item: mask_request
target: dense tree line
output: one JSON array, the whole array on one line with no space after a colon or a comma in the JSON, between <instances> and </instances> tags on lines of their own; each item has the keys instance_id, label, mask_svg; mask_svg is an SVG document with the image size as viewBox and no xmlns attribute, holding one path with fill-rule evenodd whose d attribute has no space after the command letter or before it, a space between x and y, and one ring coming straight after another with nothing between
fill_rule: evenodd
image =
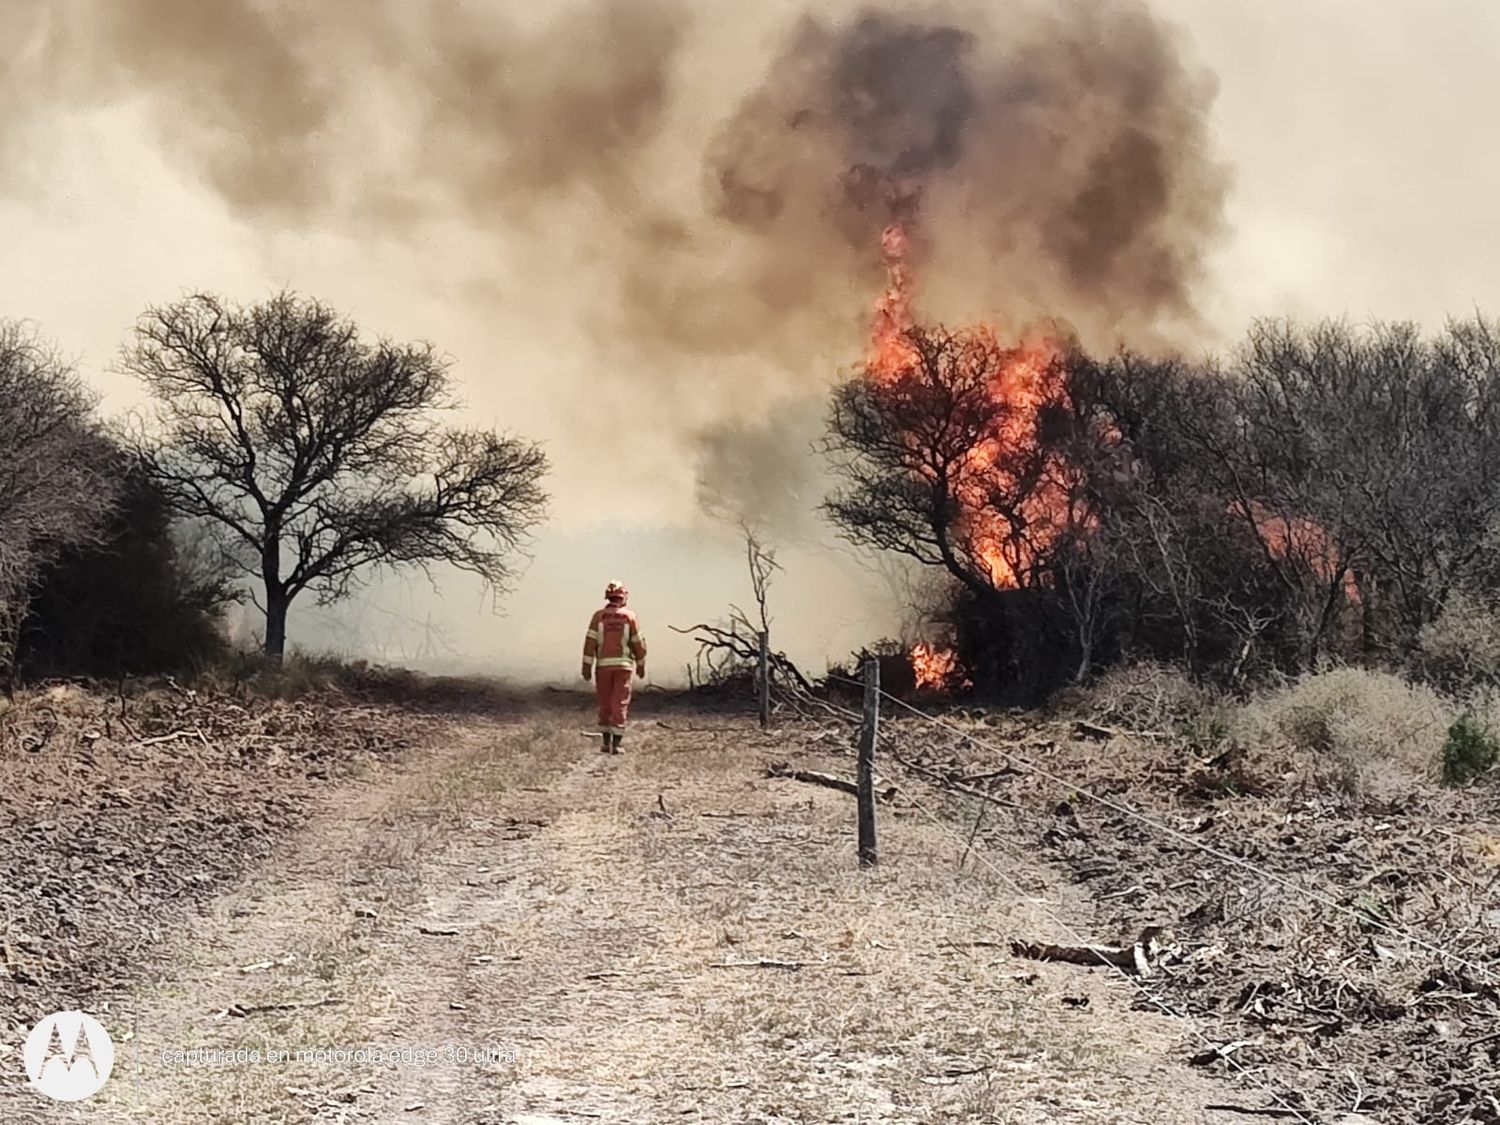
<instances>
[{"instance_id":1,"label":"dense tree line","mask_svg":"<svg viewBox=\"0 0 1500 1125\"><path fill-rule=\"evenodd\" d=\"M948 616L966 664L980 686L1035 695L1125 656L1178 660L1200 675L1236 684L1271 670L1296 671L1329 659L1408 663L1447 606L1485 604L1500 588L1500 326L1476 316L1427 335L1409 324L1261 323L1223 360L1149 357L1126 351L1101 359L1074 348L1057 349L1021 394L1005 394L1006 369L1026 358L982 333L919 327L910 333L912 363L897 380L850 379L833 394L827 448L842 484L825 508L847 539L939 566L954 581Z\"/></svg>"}]
</instances>

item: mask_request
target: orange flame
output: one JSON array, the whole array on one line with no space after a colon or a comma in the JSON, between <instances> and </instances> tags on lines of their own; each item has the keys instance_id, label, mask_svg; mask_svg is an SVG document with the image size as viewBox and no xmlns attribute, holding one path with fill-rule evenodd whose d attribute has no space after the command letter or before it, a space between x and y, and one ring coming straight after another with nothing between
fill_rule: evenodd
<instances>
[{"instance_id":1,"label":"orange flame","mask_svg":"<svg viewBox=\"0 0 1500 1125\"><path fill-rule=\"evenodd\" d=\"M972 556L981 562L996 588L1019 588L1033 559L1060 535L1077 513L1071 512L1067 484L1074 478L1070 468L1054 457L1047 460L1040 483L1022 490L1008 466L1022 463L1036 448L1038 415L1043 406L1056 394L1056 345L1048 339L1029 340L1007 349L997 349L995 330L982 325L971 332L972 362L992 365L996 351L1004 358L990 373L990 394L1008 407L994 433L968 451L967 462L956 470L954 485L963 516L955 531ZM878 383L891 384L910 372L919 360L906 334L916 325L908 233L900 223L891 223L881 235L881 252L888 276L887 287L876 303L871 332L871 348L865 364L866 377ZM998 517L986 499L997 489L1023 493L1017 528Z\"/></svg>"},{"instance_id":2,"label":"orange flame","mask_svg":"<svg viewBox=\"0 0 1500 1125\"><path fill-rule=\"evenodd\" d=\"M910 650L910 659L917 690L945 690L951 685L958 671L957 654L950 649L939 649L920 641Z\"/></svg>"},{"instance_id":3,"label":"orange flame","mask_svg":"<svg viewBox=\"0 0 1500 1125\"><path fill-rule=\"evenodd\" d=\"M1285 517L1272 512L1260 503L1251 501L1248 513L1270 554L1277 559L1304 563L1318 579L1329 583L1341 575L1344 595L1351 602L1360 603L1361 595L1356 577L1338 547L1323 526L1307 517ZM1243 514L1244 505L1236 505Z\"/></svg>"}]
</instances>

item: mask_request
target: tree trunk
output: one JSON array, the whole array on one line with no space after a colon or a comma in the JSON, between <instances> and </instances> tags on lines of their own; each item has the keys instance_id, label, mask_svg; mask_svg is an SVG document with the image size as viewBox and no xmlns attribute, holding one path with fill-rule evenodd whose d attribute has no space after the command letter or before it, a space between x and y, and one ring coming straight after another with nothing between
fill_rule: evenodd
<instances>
[{"instance_id":1,"label":"tree trunk","mask_svg":"<svg viewBox=\"0 0 1500 1125\"><path fill-rule=\"evenodd\" d=\"M1080 651L1079 661L1073 679L1074 685L1083 685L1088 679L1092 670L1092 661L1093 641L1092 630L1080 624L1077 632Z\"/></svg>"},{"instance_id":2,"label":"tree trunk","mask_svg":"<svg viewBox=\"0 0 1500 1125\"><path fill-rule=\"evenodd\" d=\"M266 626L263 652L276 666L281 664L284 652L286 636L286 622L290 599L283 591L268 589L266 599Z\"/></svg>"},{"instance_id":3,"label":"tree trunk","mask_svg":"<svg viewBox=\"0 0 1500 1125\"><path fill-rule=\"evenodd\" d=\"M268 528L262 558L262 577L264 582L266 598L266 626L263 650L266 657L275 665L281 665L285 646L287 613L290 601L290 596L281 579L281 562L280 537L277 528Z\"/></svg>"}]
</instances>

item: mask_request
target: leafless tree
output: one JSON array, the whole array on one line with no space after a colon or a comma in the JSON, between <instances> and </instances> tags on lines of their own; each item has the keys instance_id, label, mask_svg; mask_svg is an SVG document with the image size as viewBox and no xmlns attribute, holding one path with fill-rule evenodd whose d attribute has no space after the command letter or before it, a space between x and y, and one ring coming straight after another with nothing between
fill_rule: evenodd
<instances>
[{"instance_id":1,"label":"leafless tree","mask_svg":"<svg viewBox=\"0 0 1500 1125\"><path fill-rule=\"evenodd\" d=\"M8 667L28 596L42 568L61 551L96 539L113 505L116 492L112 471L116 449L99 434L91 417L93 399L70 369L27 329L16 324L0 323L0 667Z\"/></svg>"},{"instance_id":2,"label":"leafless tree","mask_svg":"<svg viewBox=\"0 0 1500 1125\"><path fill-rule=\"evenodd\" d=\"M1365 640L1408 652L1452 592L1474 572L1500 511L1500 330L1477 316L1427 338L1412 324L1377 324L1358 329L1337 321L1302 327L1279 321L1256 324L1230 369L1227 387L1242 424L1228 441L1209 447L1204 469L1218 481L1242 525L1256 535L1266 560L1292 597L1308 663L1338 643L1338 626L1363 616Z\"/></svg>"},{"instance_id":3,"label":"leafless tree","mask_svg":"<svg viewBox=\"0 0 1500 1125\"><path fill-rule=\"evenodd\" d=\"M770 587L773 575L781 569L776 560L776 552L762 541L755 529L747 523L741 523L741 530L745 545L746 563L757 611L757 622L752 622L747 614L737 606L732 607L735 617L749 629L769 635L771 622L768 605Z\"/></svg>"},{"instance_id":4,"label":"leafless tree","mask_svg":"<svg viewBox=\"0 0 1500 1125\"><path fill-rule=\"evenodd\" d=\"M544 513L546 456L530 442L489 431L443 426L436 414L453 407L447 362L428 345L364 340L355 325L321 303L283 293L261 304L241 308L204 293L142 314L123 362L155 397L152 413L140 436L141 454L176 512L212 527L231 567L264 587L265 653L278 660L285 648L287 608L307 589L326 602L344 598L372 568L448 564L502 589L512 575L512 560Z\"/></svg>"},{"instance_id":5,"label":"leafless tree","mask_svg":"<svg viewBox=\"0 0 1500 1125\"><path fill-rule=\"evenodd\" d=\"M766 544L757 530L743 520L739 525L744 544L746 563L756 610L754 618L738 605L731 604L728 623L702 623L688 627L672 627L673 631L693 638L697 643L696 668L688 668L690 681L714 685L735 678L760 665L760 635L765 634L769 646L772 618L769 611L769 597L772 578L782 569L777 562L775 549ZM773 684L777 682L805 693L811 691L812 685L785 653L768 649L768 674Z\"/></svg>"}]
</instances>

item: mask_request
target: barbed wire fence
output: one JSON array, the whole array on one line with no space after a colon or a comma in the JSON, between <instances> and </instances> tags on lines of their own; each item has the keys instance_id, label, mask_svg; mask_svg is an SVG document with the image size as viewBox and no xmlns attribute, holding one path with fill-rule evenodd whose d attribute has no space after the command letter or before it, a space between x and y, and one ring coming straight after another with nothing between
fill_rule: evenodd
<instances>
[{"instance_id":1,"label":"barbed wire fence","mask_svg":"<svg viewBox=\"0 0 1500 1125\"><path fill-rule=\"evenodd\" d=\"M1268 1096L1271 1104L1252 1113L1312 1123L1325 1115L1299 1089L1278 1089L1240 1061L1233 1052L1245 1042L1214 1043L1190 1013L1181 1010L1092 945L1060 915L1027 891L990 853L1001 850L993 838L979 837L980 823L990 805L1007 803L983 791L971 791L904 758L893 742L898 735L888 727L875 733L870 742L897 762L907 774L948 800L967 795L981 800L966 837L952 820L905 788L902 800L961 845L965 863L969 857L1019 897L1034 904L1047 920L1081 948L1093 952L1100 966L1118 977L1149 1006L1180 1021L1191 1036L1206 1047L1206 1058L1221 1060L1249 1086ZM1201 841L1120 799L1104 795L1061 776L995 740L982 737L877 687L872 688L875 699L964 743L1000 757L1012 768L1062 787L1071 794L1127 818L1157 834L1246 873L1264 885L1279 887L1309 904L1338 913L1366 927L1377 929L1439 959L1443 965L1461 967L1493 987L1497 979L1490 967L1414 933L1409 929L1353 908L1252 861ZM863 714L817 694L808 699L778 689L776 704L799 716L815 714L861 728L868 723L868 707ZM830 672L823 681L870 693L869 684ZM1239 1112L1243 1107L1213 1106L1205 1107ZM1023 856L1005 856L1010 862L1023 862ZM1357 1113L1359 1106L1338 1112Z\"/></svg>"}]
</instances>

